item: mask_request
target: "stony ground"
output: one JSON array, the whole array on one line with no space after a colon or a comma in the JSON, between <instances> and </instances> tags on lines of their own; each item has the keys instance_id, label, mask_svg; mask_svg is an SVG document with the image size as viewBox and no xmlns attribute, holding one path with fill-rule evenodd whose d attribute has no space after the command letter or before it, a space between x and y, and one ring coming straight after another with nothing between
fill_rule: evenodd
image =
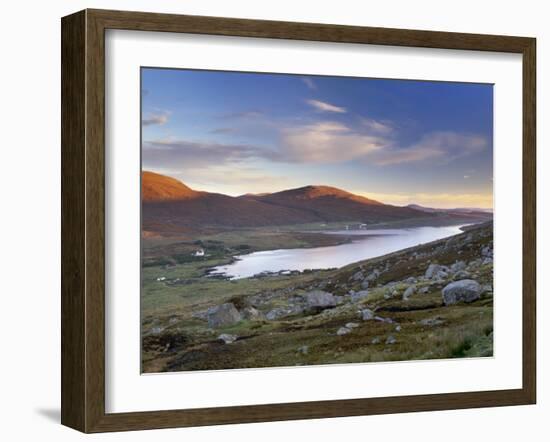
<instances>
[{"instance_id":1,"label":"stony ground","mask_svg":"<svg viewBox=\"0 0 550 442\"><path fill-rule=\"evenodd\" d=\"M205 282L213 287L228 287L227 292L220 292L215 296L194 296L192 291L184 292L180 298L187 308L156 309L157 314L145 315L142 326L143 342L143 372L242 368L340 363L493 356L493 245L492 224L486 224L471 229L459 235L381 257L353 264L338 270L313 272L287 276L275 275L260 279L253 278L237 283L227 281ZM178 292L173 286L173 280L155 282Z\"/></svg>"}]
</instances>

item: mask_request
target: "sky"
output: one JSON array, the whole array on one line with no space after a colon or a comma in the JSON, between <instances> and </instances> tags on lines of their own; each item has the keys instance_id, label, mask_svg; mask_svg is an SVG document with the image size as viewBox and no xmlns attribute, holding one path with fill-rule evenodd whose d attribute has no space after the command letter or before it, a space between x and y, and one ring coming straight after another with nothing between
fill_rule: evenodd
<instances>
[{"instance_id":1,"label":"sky","mask_svg":"<svg viewBox=\"0 0 550 442\"><path fill-rule=\"evenodd\" d=\"M149 68L141 68L142 168L175 177L193 189L232 195L273 192L310 185L327 185L398 206L413 203L440 208L463 207L492 208L493 168L493 86L482 84L299 75Z\"/></svg>"}]
</instances>

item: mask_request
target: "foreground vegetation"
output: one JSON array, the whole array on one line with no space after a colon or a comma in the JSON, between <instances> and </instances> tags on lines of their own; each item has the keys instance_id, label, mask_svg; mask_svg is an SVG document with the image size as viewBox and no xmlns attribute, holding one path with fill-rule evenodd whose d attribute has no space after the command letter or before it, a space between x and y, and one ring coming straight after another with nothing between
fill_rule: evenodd
<instances>
[{"instance_id":1,"label":"foreground vegetation","mask_svg":"<svg viewBox=\"0 0 550 442\"><path fill-rule=\"evenodd\" d=\"M309 271L294 275L277 275L228 281L205 276L209 268L228 262L233 255L259 250L295 247L313 247L350 241L349 237L298 232L253 230L234 232L216 232L195 241L153 240L145 242L142 278L142 367L145 372L239 368L485 356L492 356L493 293L492 224L485 224L456 236L347 266L337 270ZM477 284L475 299L449 304L444 302L441 291L454 281L471 281ZM198 248L204 248L207 256L195 257L191 253Z\"/></svg>"}]
</instances>

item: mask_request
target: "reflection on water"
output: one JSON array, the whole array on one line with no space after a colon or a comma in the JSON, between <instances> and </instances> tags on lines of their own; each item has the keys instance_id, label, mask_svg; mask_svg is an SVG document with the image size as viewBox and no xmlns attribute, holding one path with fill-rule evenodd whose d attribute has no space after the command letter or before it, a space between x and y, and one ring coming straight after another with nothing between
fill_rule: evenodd
<instances>
[{"instance_id":1,"label":"reflection on water","mask_svg":"<svg viewBox=\"0 0 550 442\"><path fill-rule=\"evenodd\" d=\"M413 246L461 233L460 226L446 226L444 227L422 227L405 229L353 230L325 232L329 234L359 235L351 243L334 246L300 249L282 249L257 252L245 255L236 256L236 261L228 265L214 267L212 274L219 274L234 279L247 278L263 272L277 272L287 270L295 270L337 268L359 261L380 256Z\"/></svg>"}]
</instances>

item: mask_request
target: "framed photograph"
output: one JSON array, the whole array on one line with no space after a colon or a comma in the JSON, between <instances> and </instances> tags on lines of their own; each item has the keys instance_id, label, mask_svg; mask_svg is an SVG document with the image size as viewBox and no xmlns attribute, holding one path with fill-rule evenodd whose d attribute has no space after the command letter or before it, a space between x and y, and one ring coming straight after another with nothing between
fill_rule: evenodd
<instances>
[{"instance_id":1,"label":"framed photograph","mask_svg":"<svg viewBox=\"0 0 550 442\"><path fill-rule=\"evenodd\" d=\"M530 404L536 401L535 244L535 38L95 10L87 10L62 18L62 423L84 432L97 432Z\"/></svg>"}]
</instances>

